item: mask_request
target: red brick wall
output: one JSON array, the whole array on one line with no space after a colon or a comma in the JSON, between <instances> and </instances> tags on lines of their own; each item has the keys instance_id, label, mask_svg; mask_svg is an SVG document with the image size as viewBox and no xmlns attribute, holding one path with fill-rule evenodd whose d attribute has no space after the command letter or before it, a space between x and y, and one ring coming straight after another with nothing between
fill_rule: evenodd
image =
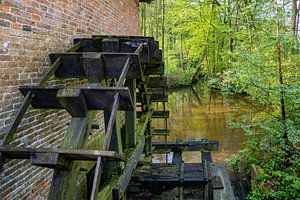
<instances>
[{"instance_id":1,"label":"red brick wall","mask_svg":"<svg viewBox=\"0 0 300 200\"><path fill-rule=\"evenodd\" d=\"M139 35L139 10L137 0L0 0L0 143L3 137L22 102L23 98L17 90L18 85L35 84L44 75L49 68L49 61L48 54L54 52L63 52L71 46L73 37L89 37L94 34L108 34ZM51 170L31 166L28 161L23 160L21 161L13 160L4 165L4 171L0 173L0 199L38 199L45 198L48 190L52 174ZM30 109L22 123L13 141L12 146L25 147L55 147L60 145L64 132L70 119L69 115L63 111L54 111L36 110Z\"/></svg>"}]
</instances>

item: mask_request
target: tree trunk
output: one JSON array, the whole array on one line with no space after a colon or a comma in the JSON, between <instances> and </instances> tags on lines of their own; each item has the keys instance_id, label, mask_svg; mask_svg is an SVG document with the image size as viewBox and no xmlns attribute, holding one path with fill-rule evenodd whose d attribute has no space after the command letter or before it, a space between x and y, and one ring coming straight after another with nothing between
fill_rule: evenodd
<instances>
[{"instance_id":1,"label":"tree trunk","mask_svg":"<svg viewBox=\"0 0 300 200\"><path fill-rule=\"evenodd\" d=\"M198 75L201 69L201 64L205 57L207 51L206 47L203 51L199 61L197 65L197 66L196 70L191 79L192 84L193 83L195 82Z\"/></svg>"},{"instance_id":2,"label":"tree trunk","mask_svg":"<svg viewBox=\"0 0 300 200\"><path fill-rule=\"evenodd\" d=\"M162 48L163 60L164 60L165 44L165 0L162 0Z\"/></svg>"},{"instance_id":3,"label":"tree trunk","mask_svg":"<svg viewBox=\"0 0 300 200\"><path fill-rule=\"evenodd\" d=\"M281 46L281 42L279 38L278 38L277 45L277 53L278 75L280 86L281 86L280 90L281 98L280 96L281 119L282 125L284 129L283 132L283 138L286 144L288 144L288 137L286 127L286 110L285 106L284 89L283 75L282 66L282 62L281 53L282 49ZM274 0L275 9L275 13L278 17L279 13L279 9L278 0ZM277 19L277 37L279 37L280 33L281 25L280 19Z\"/></svg>"},{"instance_id":4,"label":"tree trunk","mask_svg":"<svg viewBox=\"0 0 300 200\"><path fill-rule=\"evenodd\" d=\"M183 38L182 40L182 34L180 34L180 65L182 69L184 69L183 56L183 47L182 42Z\"/></svg>"},{"instance_id":5,"label":"tree trunk","mask_svg":"<svg viewBox=\"0 0 300 200\"><path fill-rule=\"evenodd\" d=\"M295 52L296 47L297 49L297 31L298 33L297 26L297 17L298 13L297 4L297 0L292 0L292 10L291 21L291 25L290 29L292 34L293 34L295 42L294 44L296 45L292 46L292 54L296 53Z\"/></svg>"},{"instance_id":6,"label":"tree trunk","mask_svg":"<svg viewBox=\"0 0 300 200\"><path fill-rule=\"evenodd\" d=\"M292 0L292 8L291 23L291 31L295 37L296 35L296 31L298 30L296 30L297 14L297 10L298 12L297 7L297 0Z\"/></svg>"},{"instance_id":7,"label":"tree trunk","mask_svg":"<svg viewBox=\"0 0 300 200\"><path fill-rule=\"evenodd\" d=\"M146 4L144 4L144 12L143 25L144 30L143 31L143 35L146 36L146 13L147 15L146 10Z\"/></svg>"}]
</instances>

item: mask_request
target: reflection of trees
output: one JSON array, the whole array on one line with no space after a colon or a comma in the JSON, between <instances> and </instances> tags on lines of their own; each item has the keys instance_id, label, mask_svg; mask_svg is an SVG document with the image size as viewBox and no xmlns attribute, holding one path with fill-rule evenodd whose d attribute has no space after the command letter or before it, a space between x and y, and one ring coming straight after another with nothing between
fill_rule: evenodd
<instances>
[{"instance_id":1,"label":"reflection of trees","mask_svg":"<svg viewBox=\"0 0 300 200\"><path fill-rule=\"evenodd\" d=\"M239 99L229 98L223 97L219 91L210 91L204 84L197 84L192 87L182 89L169 95L169 106L171 113L169 121L169 125L171 130L171 136L167 139L172 142L178 138L186 140L191 137L198 138L205 137L210 140L219 140L224 151L236 151L239 147L240 142L244 140L243 133L238 129L230 129L227 125L227 120L232 117L236 117L236 115L241 113L235 112L235 106L239 103ZM240 110L237 112L249 112L246 110Z\"/></svg>"},{"instance_id":2,"label":"reflection of trees","mask_svg":"<svg viewBox=\"0 0 300 200\"><path fill-rule=\"evenodd\" d=\"M194 97L195 98L199 105L200 107L202 104L202 102L200 97L192 85L191 87L191 91Z\"/></svg>"}]
</instances>

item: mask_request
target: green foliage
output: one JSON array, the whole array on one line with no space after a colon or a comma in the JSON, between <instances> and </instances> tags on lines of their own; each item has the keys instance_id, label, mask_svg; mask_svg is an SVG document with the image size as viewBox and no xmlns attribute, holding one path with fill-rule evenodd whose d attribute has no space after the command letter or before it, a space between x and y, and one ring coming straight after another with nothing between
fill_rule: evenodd
<instances>
[{"instance_id":1,"label":"green foliage","mask_svg":"<svg viewBox=\"0 0 300 200\"><path fill-rule=\"evenodd\" d=\"M210 87L220 87L225 94L246 94L252 107L256 109L256 113L252 113L249 118L244 117L231 121L230 126L242 128L249 137L246 148L229 161L232 169L237 170L242 166L250 173L251 166L257 166L260 170L260 175L253 178L253 189L248 199L300 199L299 185L300 169L300 80L300 57L295 48L300 48L298 32L292 32L291 26L292 18L291 1L268 0L258 1L228 1L222 0L218 1L198 0L166 0L165 39L165 62L167 67L166 71L172 84L185 85L190 84L194 73L199 71L208 78ZM161 40L161 0L157 0L148 6L146 29L147 34Z\"/></svg>"},{"instance_id":2,"label":"green foliage","mask_svg":"<svg viewBox=\"0 0 300 200\"><path fill-rule=\"evenodd\" d=\"M175 67L169 67L166 72L166 73L168 77L168 85L171 87L187 86L192 84L191 82L191 78L195 71L195 68L189 68L186 70L182 70L181 68Z\"/></svg>"}]
</instances>

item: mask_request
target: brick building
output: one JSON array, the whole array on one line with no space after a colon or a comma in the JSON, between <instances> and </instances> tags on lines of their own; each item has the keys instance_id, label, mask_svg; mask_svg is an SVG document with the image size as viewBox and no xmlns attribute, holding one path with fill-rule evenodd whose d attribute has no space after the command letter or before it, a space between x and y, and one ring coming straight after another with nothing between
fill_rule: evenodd
<instances>
[{"instance_id":1,"label":"brick building","mask_svg":"<svg viewBox=\"0 0 300 200\"><path fill-rule=\"evenodd\" d=\"M108 34L139 35L139 0L0 0L0 142L1 142L22 102L23 98L17 88L20 85L33 85L37 83L50 67L50 62L48 56L49 53L58 52L62 52L70 47L74 38L81 37L89 37L96 34ZM41 168L31 166L29 161L23 160L12 160L4 165L4 169L0 175L0 199L45 199L49 188L52 175L52 170ZM17 147L56 147L60 145L65 131L70 118L69 114L64 111L50 111L29 109L16 134L11 145Z\"/></svg>"}]
</instances>

